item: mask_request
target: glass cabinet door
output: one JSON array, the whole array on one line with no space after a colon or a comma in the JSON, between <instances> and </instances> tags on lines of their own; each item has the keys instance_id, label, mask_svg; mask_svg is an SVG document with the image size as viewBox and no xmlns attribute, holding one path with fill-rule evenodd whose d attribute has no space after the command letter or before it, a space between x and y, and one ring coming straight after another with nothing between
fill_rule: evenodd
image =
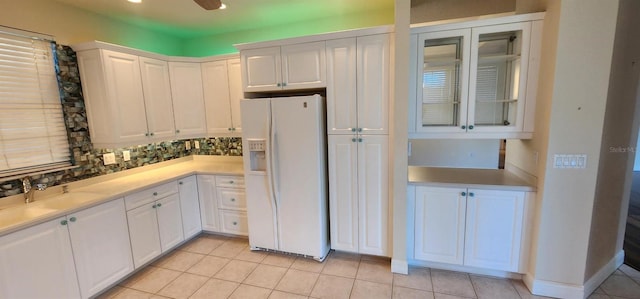
<instances>
[{"instance_id":1,"label":"glass cabinet door","mask_svg":"<svg viewBox=\"0 0 640 299\"><path fill-rule=\"evenodd\" d=\"M471 54L471 62L469 102L468 130L479 131L517 131L522 129L524 112L523 100L526 92L525 87L527 73L530 23L516 23L475 28L472 31Z\"/></svg>"},{"instance_id":2,"label":"glass cabinet door","mask_svg":"<svg viewBox=\"0 0 640 299\"><path fill-rule=\"evenodd\" d=\"M420 34L418 42L421 48L418 52L418 101L416 109L418 122L417 131L438 132L458 132L465 129L467 118L467 105L466 100L468 92L467 87L471 30L465 29Z\"/></svg>"}]
</instances>

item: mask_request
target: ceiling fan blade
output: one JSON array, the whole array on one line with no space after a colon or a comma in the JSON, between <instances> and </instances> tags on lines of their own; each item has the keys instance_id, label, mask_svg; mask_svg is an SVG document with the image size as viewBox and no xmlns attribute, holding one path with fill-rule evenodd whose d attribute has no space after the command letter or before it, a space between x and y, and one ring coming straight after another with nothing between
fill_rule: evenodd
<instances>
[{"instance_id":1,"label":"ceiling fan blade","mask_svg":"<svg viewBox=\"0 0 640 299\"><path fill-rule=\"evenodd\" d=\"M203 8L207 10L215 10L220 8L222 4L221 0L194 0L194 2L201 6Z\"/></svg>"}]
</instances>

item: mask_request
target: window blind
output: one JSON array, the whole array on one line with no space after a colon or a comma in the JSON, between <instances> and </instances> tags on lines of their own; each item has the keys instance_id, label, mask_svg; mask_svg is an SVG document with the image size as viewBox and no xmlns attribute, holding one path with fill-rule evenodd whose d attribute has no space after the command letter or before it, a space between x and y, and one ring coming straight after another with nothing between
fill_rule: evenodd
<instances>
[{"instance_id":1,"label":"window blind","mask_svg":"<svg viewBox=\"0 0 640 299\"><path fill-rule=\"evenodd\" d=\"M0 32L0 178L57 169L70 166L69 147L58 87L54 62L52 42Z\"/></svg>"}]
</instances>

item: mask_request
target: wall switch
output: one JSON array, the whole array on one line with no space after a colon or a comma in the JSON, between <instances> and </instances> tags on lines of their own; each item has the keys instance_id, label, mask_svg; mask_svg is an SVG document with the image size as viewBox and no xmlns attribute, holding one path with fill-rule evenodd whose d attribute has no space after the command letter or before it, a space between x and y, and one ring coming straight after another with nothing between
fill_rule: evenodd
<instances>
[{"instance_id":1,"label":"wall switch","mask_svg":"<svg viewBox=\"0 0 640 299\"><path fill-rule=\"evenodd\" d=\"M586 168L587 155L583 154L555 154L554 159L553 168L572 168L574 169L578 168L582 169Z\"/></svg>"},{"instance_id":2,"label":"wall switch","mask_svg":"<svg viewBox=\"0 0 640 299\"><path fill-rule=\"evenodd\" d=\"M194 144L195 149L200 149L200 143L197 139L196 141L195 139Z\"/></svg>"},{"instance_id":3,"label":"wall switch","mask_svg":"<svg viewBox=\"0 0 640 299\"><path fill-rule=\"evenodd\" d=\"M113 153L105 153L107 154L103 154L104 165L116 164L115 158L115 154Z\"/></svg>"},{"instance_id":4,"label":"wall switch","mask_svg":"<svg viewBox=\"0 0 640 299\"><path fill-rule=\"evenodd\" d=\"M130 161L131 159L130 155L130 151L129 150L125 150L124 152L123 150L123 160L126 161Z\"/></svg>"},{"instance_id":5,"label":"wall switch","mask_svg":"<svg viewBox=\"0 0 640 299\"><path fill-rule=\"evenodd\" d=\"M191 145L190 141L185 141L185 146L186 150L190 150L191 149Z\"/></svg>"}]
</instances>

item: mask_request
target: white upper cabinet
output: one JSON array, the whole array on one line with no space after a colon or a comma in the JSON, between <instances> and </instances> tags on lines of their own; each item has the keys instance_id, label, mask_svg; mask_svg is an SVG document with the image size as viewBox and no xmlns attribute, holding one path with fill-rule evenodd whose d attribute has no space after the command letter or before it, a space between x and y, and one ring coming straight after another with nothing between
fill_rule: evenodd
<instances>
[{"instance_id":1,"label":"white upper cabinet","mask_svg":"<svg viewBox=\"0 0 640 299\"><path fill-rule=\"evenodd\" d=\"M172 139L175 135L175 128L173 116L173 105L171 95L171 88L168 65L166 61L143 57L139 57L142 84L145 103L149 141L160 141Z\"/></svg>"},{"instance_id":2,"label":"white upper cabinet","mask_svg":"<svg viewBox=\"0 0 640 299\"><path fill-rule=\"evenodd\" d=\"M415 105L410 105L411 112L410 138L531 138L535 113L535 105L542 24L542 14L514 16L462 23L419 27L412 29L414 48L411 57L416 75L416 88L413 95Z\"/></svg>"},{"instance_id":3,"label":"white upper cabinet","mask_svg":"<svg viewBox=\"0 0 640 299\"><path fill-rule=\"evenodd\" d=\"M390 47L389 34L367 36L327 41L327 134L352 134L356 133L367 134L388 134L389 93Z\"/></svg>"},{"instance_id":4,"label":"white upper cabinet","mask_svg":"<svg viewBox=\"0 0 640 299\"><path fill-rule=\"evenodd\" d=\"M202 72L201 71L200 63L186 62L168 62L169 68L174 113L176 137L180 139L201 137L206 136L207 126L205 112Z\"/></svg>"},{"instance_id":5,"label":"white upper cabinet","mask_svg":"<svg viewBox=\"0 0 640 299\"><path fill-rule=\"evenodd\" d=\"M169 75L167 63L163 61L104 49L94 49L78 52L78 59L88 117L91 138L95 147L102 148L114 148L171 139L175 136L175 132Z\"/></svg>"},{"instance_id":6,"label":"white upper cabinet","mask_svg":"<svg viewBox=\"0 0 640 299\"><path fill-rule=\"evenodd\" d=\"M256 49L250 49L241 51L242 74L243 90L246 92L253 92L321 88L326 86L325 41L315 42Z\"/></svg>"},{"instance_id":7,"label":"white upper cabinet","mask_svg":"<svg viewBox=\"0 0 640 299\"><path fill-rule=\"evenodd\" d=\"M206 111L207 131L209 136L241 136L240 101L243 97L241 81L241 74L240 59L231 59L202 63L202 69L203 87Z\"/></svg>"}]
</instances>

